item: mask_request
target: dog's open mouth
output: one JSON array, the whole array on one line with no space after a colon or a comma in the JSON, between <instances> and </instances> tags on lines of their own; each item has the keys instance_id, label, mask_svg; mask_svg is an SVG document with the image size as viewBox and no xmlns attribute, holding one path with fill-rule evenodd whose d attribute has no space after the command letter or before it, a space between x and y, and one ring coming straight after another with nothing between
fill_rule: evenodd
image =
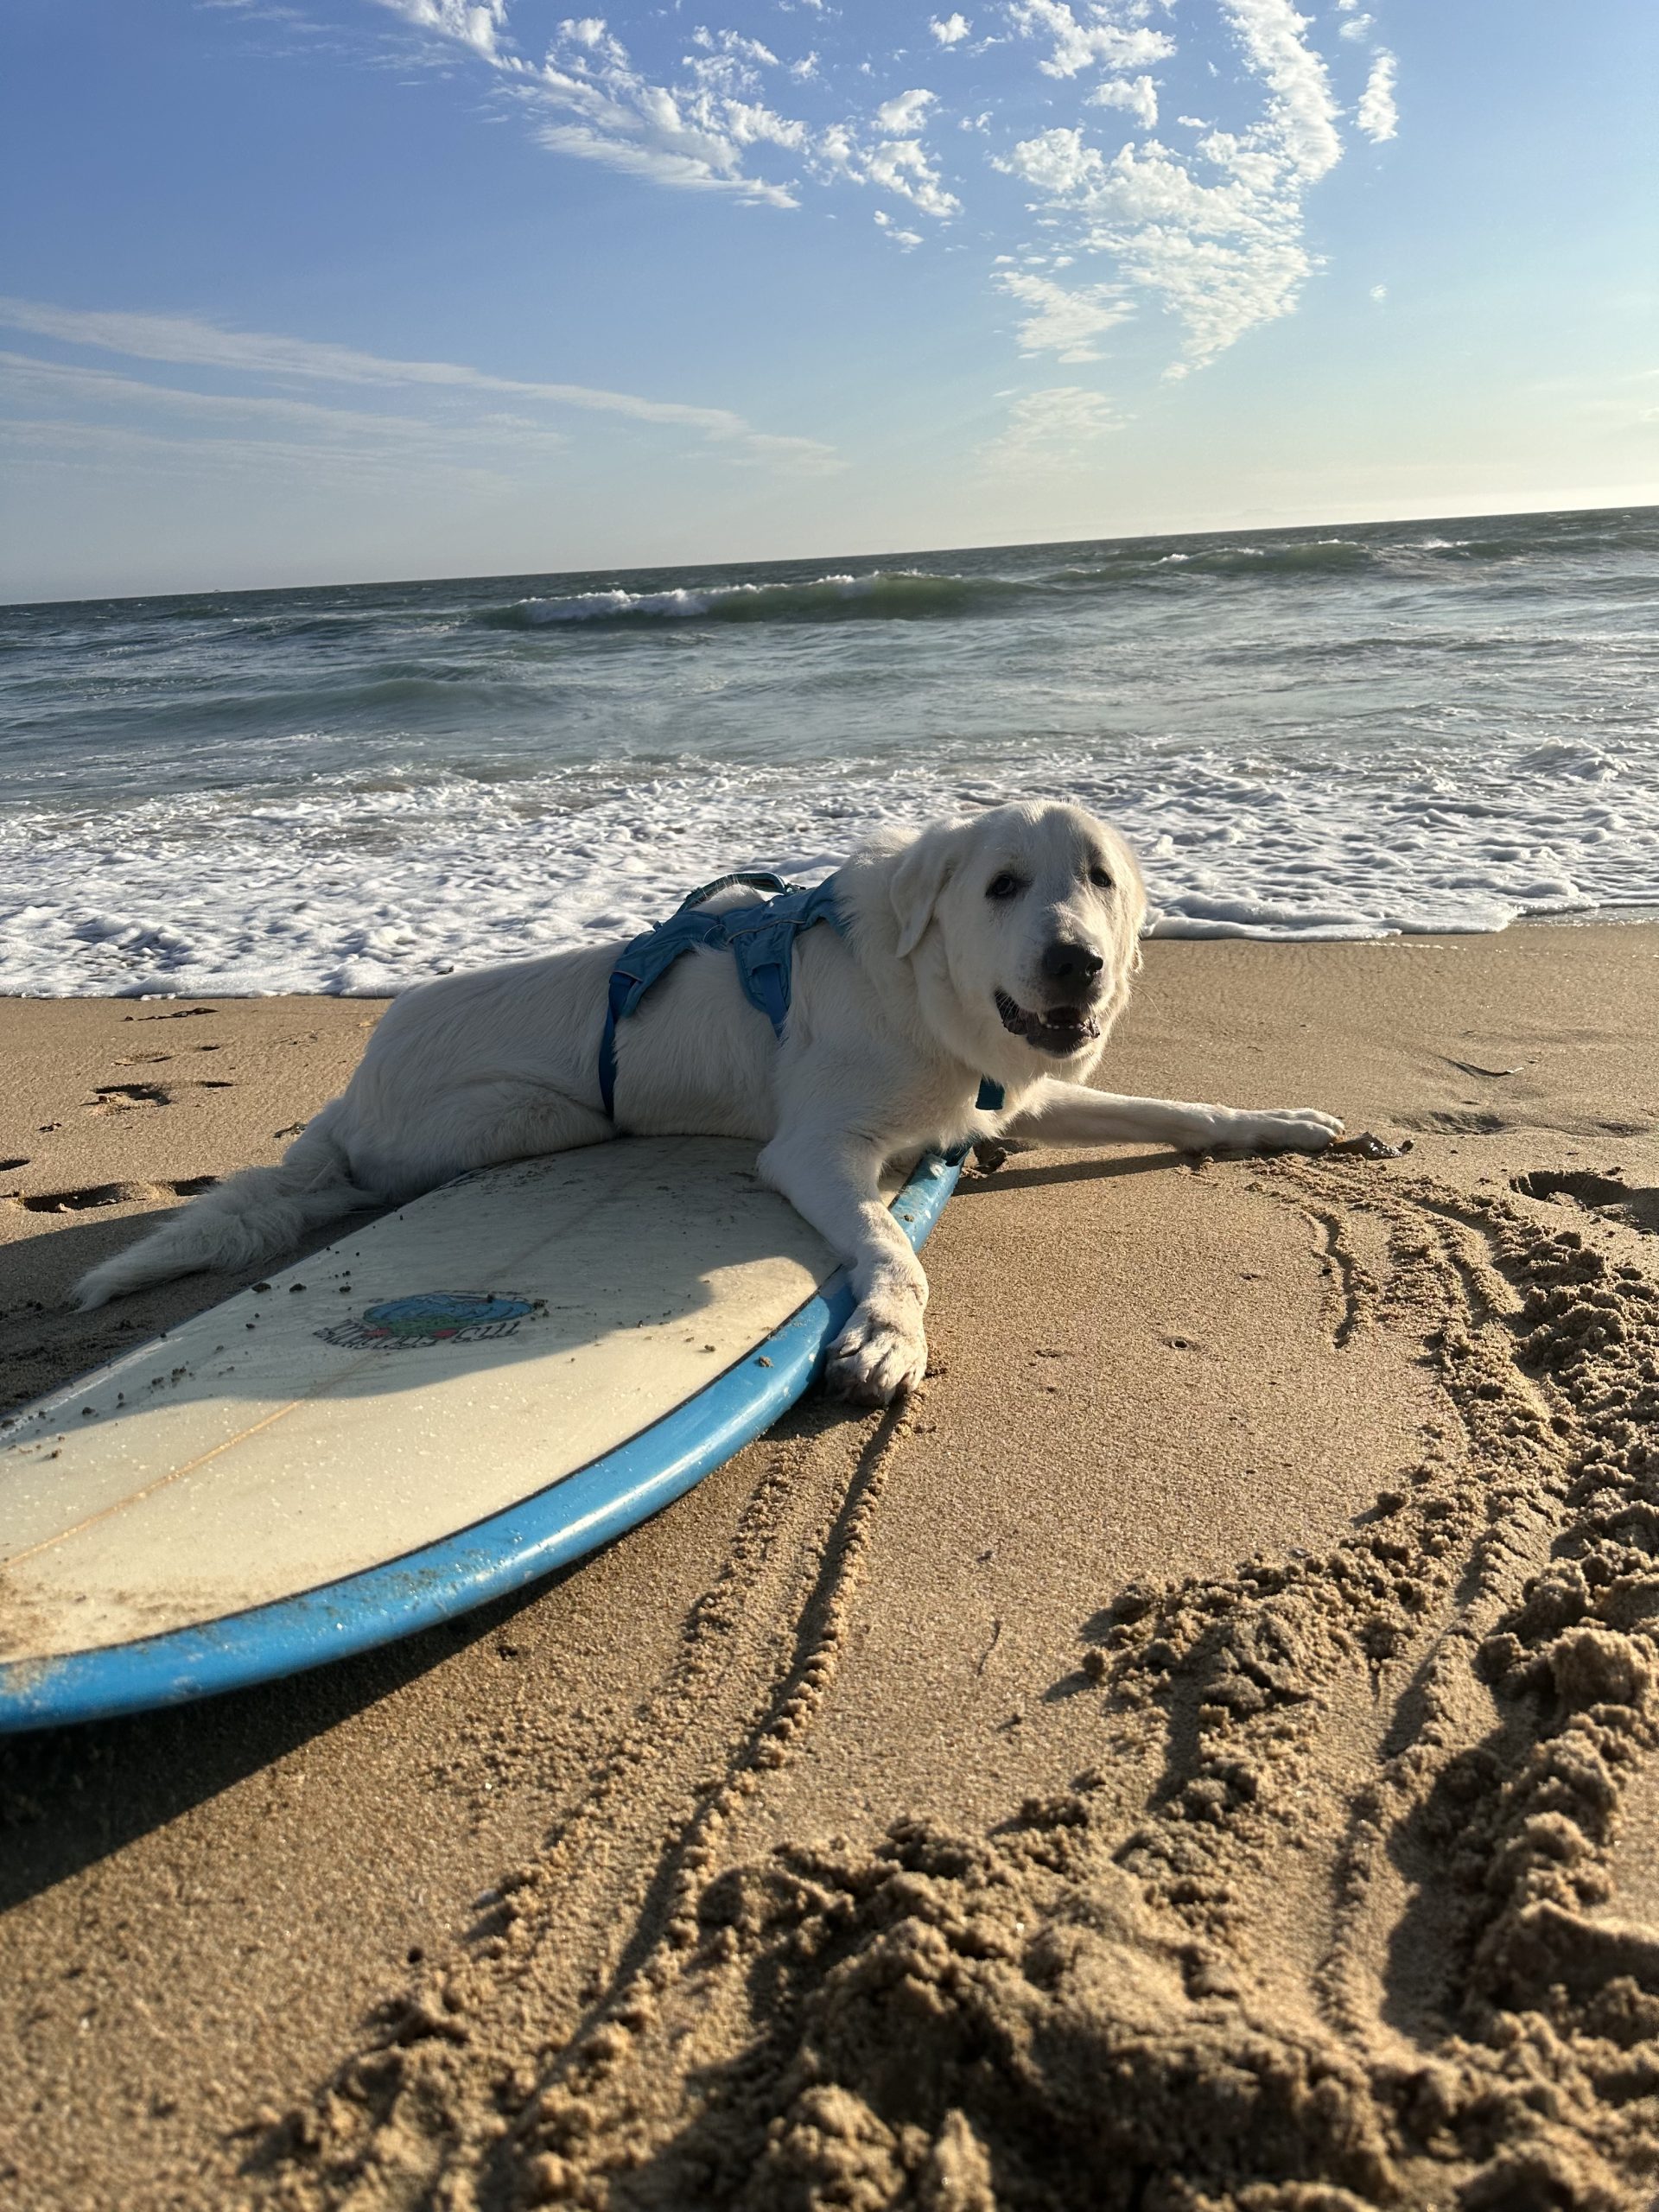
<instances>
[{"instance_id":1,"label":"dog's open mouth","mask_svg":"<svg viewBox=\"0 0 1659 2212\"><path fill-rule=\"evenodd\" d=\"M1059 1005L1039 1012L1023 1009L1001 990L995 993L995 1004L1004 1027L1042 1052L1059 1057L1073 1053L1099 1037L1099 1024L1085 1007L1076 1005Z\"/></svg>"}]
</instances>

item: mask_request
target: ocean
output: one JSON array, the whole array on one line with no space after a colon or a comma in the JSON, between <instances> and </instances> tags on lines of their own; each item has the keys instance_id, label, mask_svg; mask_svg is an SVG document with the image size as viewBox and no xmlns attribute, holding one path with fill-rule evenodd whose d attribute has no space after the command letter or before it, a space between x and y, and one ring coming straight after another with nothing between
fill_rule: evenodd
<instances>
[{"instance_id":1,"label":"ocean","mask_svg":"<svg viewBox=\"0 0 1659 2212\"><path fill-rule=\"evenodd\" d=\"M440 972L635 932L714 874L751 865L812 881L872 830L1024 798L1066 798L1110 817L1140 852L1160 936L1324 938L1499 930L1518 918L1659 905L1659 509L1128 539L874 557L185 595L0 608L0 992L47 995L394 992Z\"/></svg>"}]
</instances>

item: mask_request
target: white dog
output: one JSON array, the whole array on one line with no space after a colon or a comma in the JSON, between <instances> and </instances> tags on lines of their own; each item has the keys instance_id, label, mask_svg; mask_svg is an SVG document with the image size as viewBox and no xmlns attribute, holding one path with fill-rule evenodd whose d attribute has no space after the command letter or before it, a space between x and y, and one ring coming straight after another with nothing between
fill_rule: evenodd
<instances>
[{"instance_id":1,"label":"white dog","mask_svg":"<svg viewBox=\"0 0 1659 2212\"><path fill-rule=\"evenodd\" d=\"M1324 1148L1343 1125L1313 1109L1257 1111L1106 1095L1085 1084L1127 996L1147 901L1136 863L1114 830L1074 806L1021 804L862 849L834 879L838 927L810 927L794 939L792 999L781 1040L743 991L731 953L707 948L677 959L616 1030L614 1119L605 1113L597 1067L609 979L621 948L606 945L447 977L412 991L389 1007L346 1090L318 1113L277 1166L243 1171L87 1276L78 1292L82 1306L200 1268L241 1268L285 1249L312 1226L359 1209L402 1202L469 1170L632 1134L728 1135L760 1143L760 1170L845 1260L858 1305L829 1354L829 1381L849 1397L884 1404L918 1382L925 1371L926 1278L879 1188L887 1164L977 1140L1077 1145L1147 1141L1182 1148ZM1001 1086L1000 1110L978 1107L981 1083Z\"/></svg>"}]
</instances>

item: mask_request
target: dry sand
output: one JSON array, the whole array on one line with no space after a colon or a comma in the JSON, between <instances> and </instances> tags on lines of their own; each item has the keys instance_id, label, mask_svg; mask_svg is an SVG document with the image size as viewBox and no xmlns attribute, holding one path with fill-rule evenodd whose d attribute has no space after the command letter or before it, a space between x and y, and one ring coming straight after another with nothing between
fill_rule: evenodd
<instances>
[{"instance_id":1,"label":"dry sand","mask_svg":"<svg viewBox=\"0 0 1659 2212\"><path fill-rule=\"evenodd\" d=\"M1650 2205L1659 2185L1659 1762L1652 1681L1659 1627L1659 927L1522 928L1499 938L1301 948L1156 944L1108 1072L1121 1088L1330 1108L1415 1148L1404 1160L1187 1163L1163 1155L1029 1155L960 1189L929 1249L936 1374L901 1416L861 1417L812 1402L654 1522L526 1598L353 1663L202 1707L0 1746L0 2199L33 2212L247 2207L885 2208L1341 2212L1385 2203L1494 2212ZM261 1157L340 1084L376 1010L361 1001L0 1004L0 1355L14 1399L44 1388L226 1288L203 1278L87 1319L57 1310L65 1285L182 1185Z\"/></svg>"}]
</instances>

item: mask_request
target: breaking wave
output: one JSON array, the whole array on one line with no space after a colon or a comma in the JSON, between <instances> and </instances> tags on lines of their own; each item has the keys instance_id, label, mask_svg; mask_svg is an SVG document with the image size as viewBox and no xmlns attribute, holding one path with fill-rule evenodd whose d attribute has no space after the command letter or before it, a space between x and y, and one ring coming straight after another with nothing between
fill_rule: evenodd
<instances>
[{"instance_id":1,"label":"breaking wave","mask_svg":"<svg viewBox=\"0 0 1659 2212\"><path fill-rule=\"evenodd\" d=\"M663 621L759 622L938 617L976 611L996 601L1028 594L1029 587L1009 582L906 570L825 575L808 582L744 582L674 587L657 591L590 590L557 597L533 597L487 611L479 619L493 626L533 629L563 624L634 624Z\"/></svg>"},{"instance_id":2,"label":"breaking wave","mask_svg":"<svg viewBox=\"0 0 1659 2212\"><path fill-rule=\"evenodd\" d=\"M1659 905L1659 644L1647 603L1659 589L1659 511L1308 527L766 563L538 574L14 608L0 615L0 989L34 993L394 991L452 968L629 936L734 865L812 880L870 834L1008 800L1066 796L1117 820L1142 855L1161 936L1304 938L1501 930L1518 917Z\"/></svg>"}]
</instances>

